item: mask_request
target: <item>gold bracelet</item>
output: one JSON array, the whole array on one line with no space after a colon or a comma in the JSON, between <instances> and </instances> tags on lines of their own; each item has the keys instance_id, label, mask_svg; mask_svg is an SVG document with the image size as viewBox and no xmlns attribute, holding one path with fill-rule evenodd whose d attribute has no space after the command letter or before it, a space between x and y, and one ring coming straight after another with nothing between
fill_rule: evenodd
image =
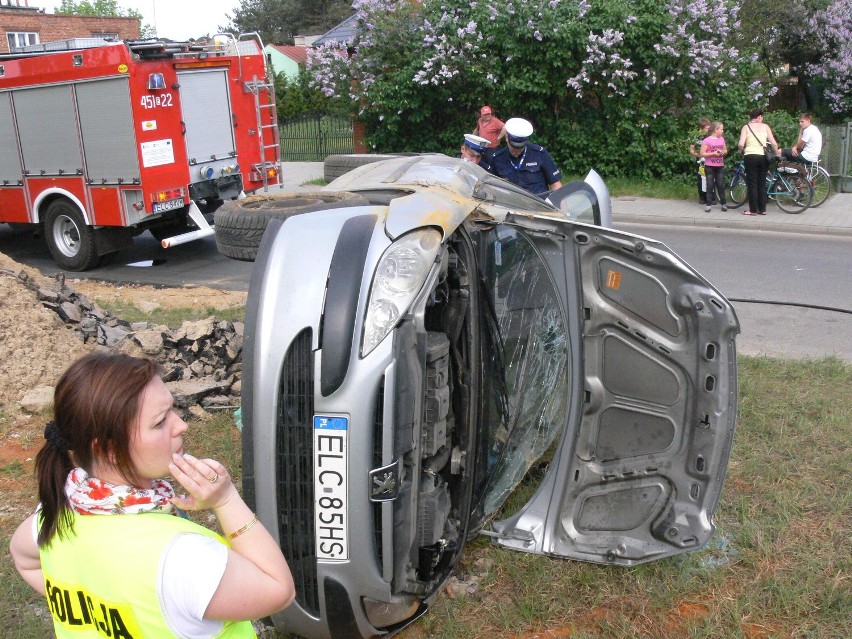
<instances>
[{"instance_id":1,"label":"gold bracelet","mask_svg":"<svg viewBox=\"0 0 852 639\"><path fill-rule=\"evenodd\" d=\"M226 535L227 539L231 541L243 534L253 527L259 520L256 513L249 522L235 532Z\"/></svg>"}]
</instances>

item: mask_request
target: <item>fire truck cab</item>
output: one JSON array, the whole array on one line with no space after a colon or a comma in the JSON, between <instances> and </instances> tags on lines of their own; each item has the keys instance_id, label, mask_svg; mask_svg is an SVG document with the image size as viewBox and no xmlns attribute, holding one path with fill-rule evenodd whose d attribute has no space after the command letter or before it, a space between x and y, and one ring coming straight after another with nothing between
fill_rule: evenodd
<instances>
[{"instance_id":1,"label":"fire truck cab","mask_svg":"<svg viewBox=\"0 0 852 639\"><path fill-rule=\"evenodd\" d=\"M0 222L27 226L43 234L55 262L64 270L85 271L98 265L103 257L128 246L134 237L147 229L167 247L214 234L207 217L226 200L243 197L245 193L280 185L280 152L273 86L258 34L219 34L207 43L148 40L117 42L88 38L32 46L0 59Z\"/></svg>"}]
</instances>

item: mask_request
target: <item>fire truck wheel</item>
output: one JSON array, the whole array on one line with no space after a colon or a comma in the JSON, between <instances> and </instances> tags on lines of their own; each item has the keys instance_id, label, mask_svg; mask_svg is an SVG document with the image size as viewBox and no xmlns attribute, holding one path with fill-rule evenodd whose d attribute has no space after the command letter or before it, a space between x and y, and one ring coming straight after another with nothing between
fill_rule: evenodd
<instances>
[{"instance_id":1,"label":"fire truck wheel","mask_svg":"<svg viewBox=\"0 0 852 639\"><path fill-rule=\"evenodd\" d=\"M301 192L255 195L249 196L241 200L228 201L215 213L214 224L217 245L219 252L230 258L245 261L254 261L264 232L270 219L283 219L302 213L370 204L365 197L352 192Z\"/></svg>"},{"instance_id":2,"label":"fire truck wheel","mask_svg":"<svg viewBox=\"0 0 852 639\"><path fill-rule=\"evenodd\" d=\"M387 154L338 154L327 156L324 161L324 178L326 182L330 182L344 174L356 168L367 164L399 157L399 155Z\"/></svg>"},{"instance_id":3,"label":"fire truck wheel","mask_svg":"<svg viewBox=\"0 0 852 639\"><path fill-rule=\"evenodd\" d=\"M100 259L96 252L93 229L86 224L79 210L71 203L65 200L56 200L48 206L45 215L45 238L55 262L63 269L71 271L83 271L93 268L99 263Z\"/></svg>"}]
</instances>

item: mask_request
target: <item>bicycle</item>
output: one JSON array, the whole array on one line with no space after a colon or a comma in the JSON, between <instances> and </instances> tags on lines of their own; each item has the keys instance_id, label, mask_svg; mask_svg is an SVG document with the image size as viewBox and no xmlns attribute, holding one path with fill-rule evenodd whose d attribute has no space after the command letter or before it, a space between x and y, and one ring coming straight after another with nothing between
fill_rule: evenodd
<instances>
[{"instance_id":1,"label":"bicycle","mask_svg":"<svg viewBox=\"0 0 852 639\"><path fill-rule=\"evenodd\" d=\"M796 214L803 212L810 206L814 196L814 188L808 178L804 165L801 171L789 163L781 167L776 162L774 168L767 173L767 193L770 199L774 200L780 209L787 213ZM733 170L726 171L724 175L724 182L727 186L731 205L735 207L741 206L748 199L746 182L744 161L741 159Z\"/></svg>"},{"instance_id":2,"label":"bicycle","mask_svg":"<svg viewBox=\"0 0 852 639\"><path fill-rule=\"evenodd\" d=\"M818 207L827 200L831 192L832 185L830 176L826 169L820 163L819 159L815 162L806 162L807 174L807 178L811 184L814 192L811 207Z\"/></svg>"}]
</instances>

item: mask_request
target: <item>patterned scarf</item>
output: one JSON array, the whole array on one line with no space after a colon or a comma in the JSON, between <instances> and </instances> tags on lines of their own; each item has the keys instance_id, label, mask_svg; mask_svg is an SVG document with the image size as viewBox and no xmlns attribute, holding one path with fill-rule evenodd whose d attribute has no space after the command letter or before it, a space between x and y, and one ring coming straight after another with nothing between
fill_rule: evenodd
<instances>
[{"instance_id":1,"label":"patterned scarf","mask_svg":"<svg viewBox=\"0 0 852 639\"><path fill-rule=\"evenodd\" d=\"M160 512L176 514L177 509L171 504L171 498L175 496L173 488L167 481L160 479L152 481L151 489L140 489L133 486L112 484L90 476L81 468L75 468L68 475L65 486L65 493L71 506L77 513L85 515L134 514L150 512Z\"/></svg>"}]
</instances>

